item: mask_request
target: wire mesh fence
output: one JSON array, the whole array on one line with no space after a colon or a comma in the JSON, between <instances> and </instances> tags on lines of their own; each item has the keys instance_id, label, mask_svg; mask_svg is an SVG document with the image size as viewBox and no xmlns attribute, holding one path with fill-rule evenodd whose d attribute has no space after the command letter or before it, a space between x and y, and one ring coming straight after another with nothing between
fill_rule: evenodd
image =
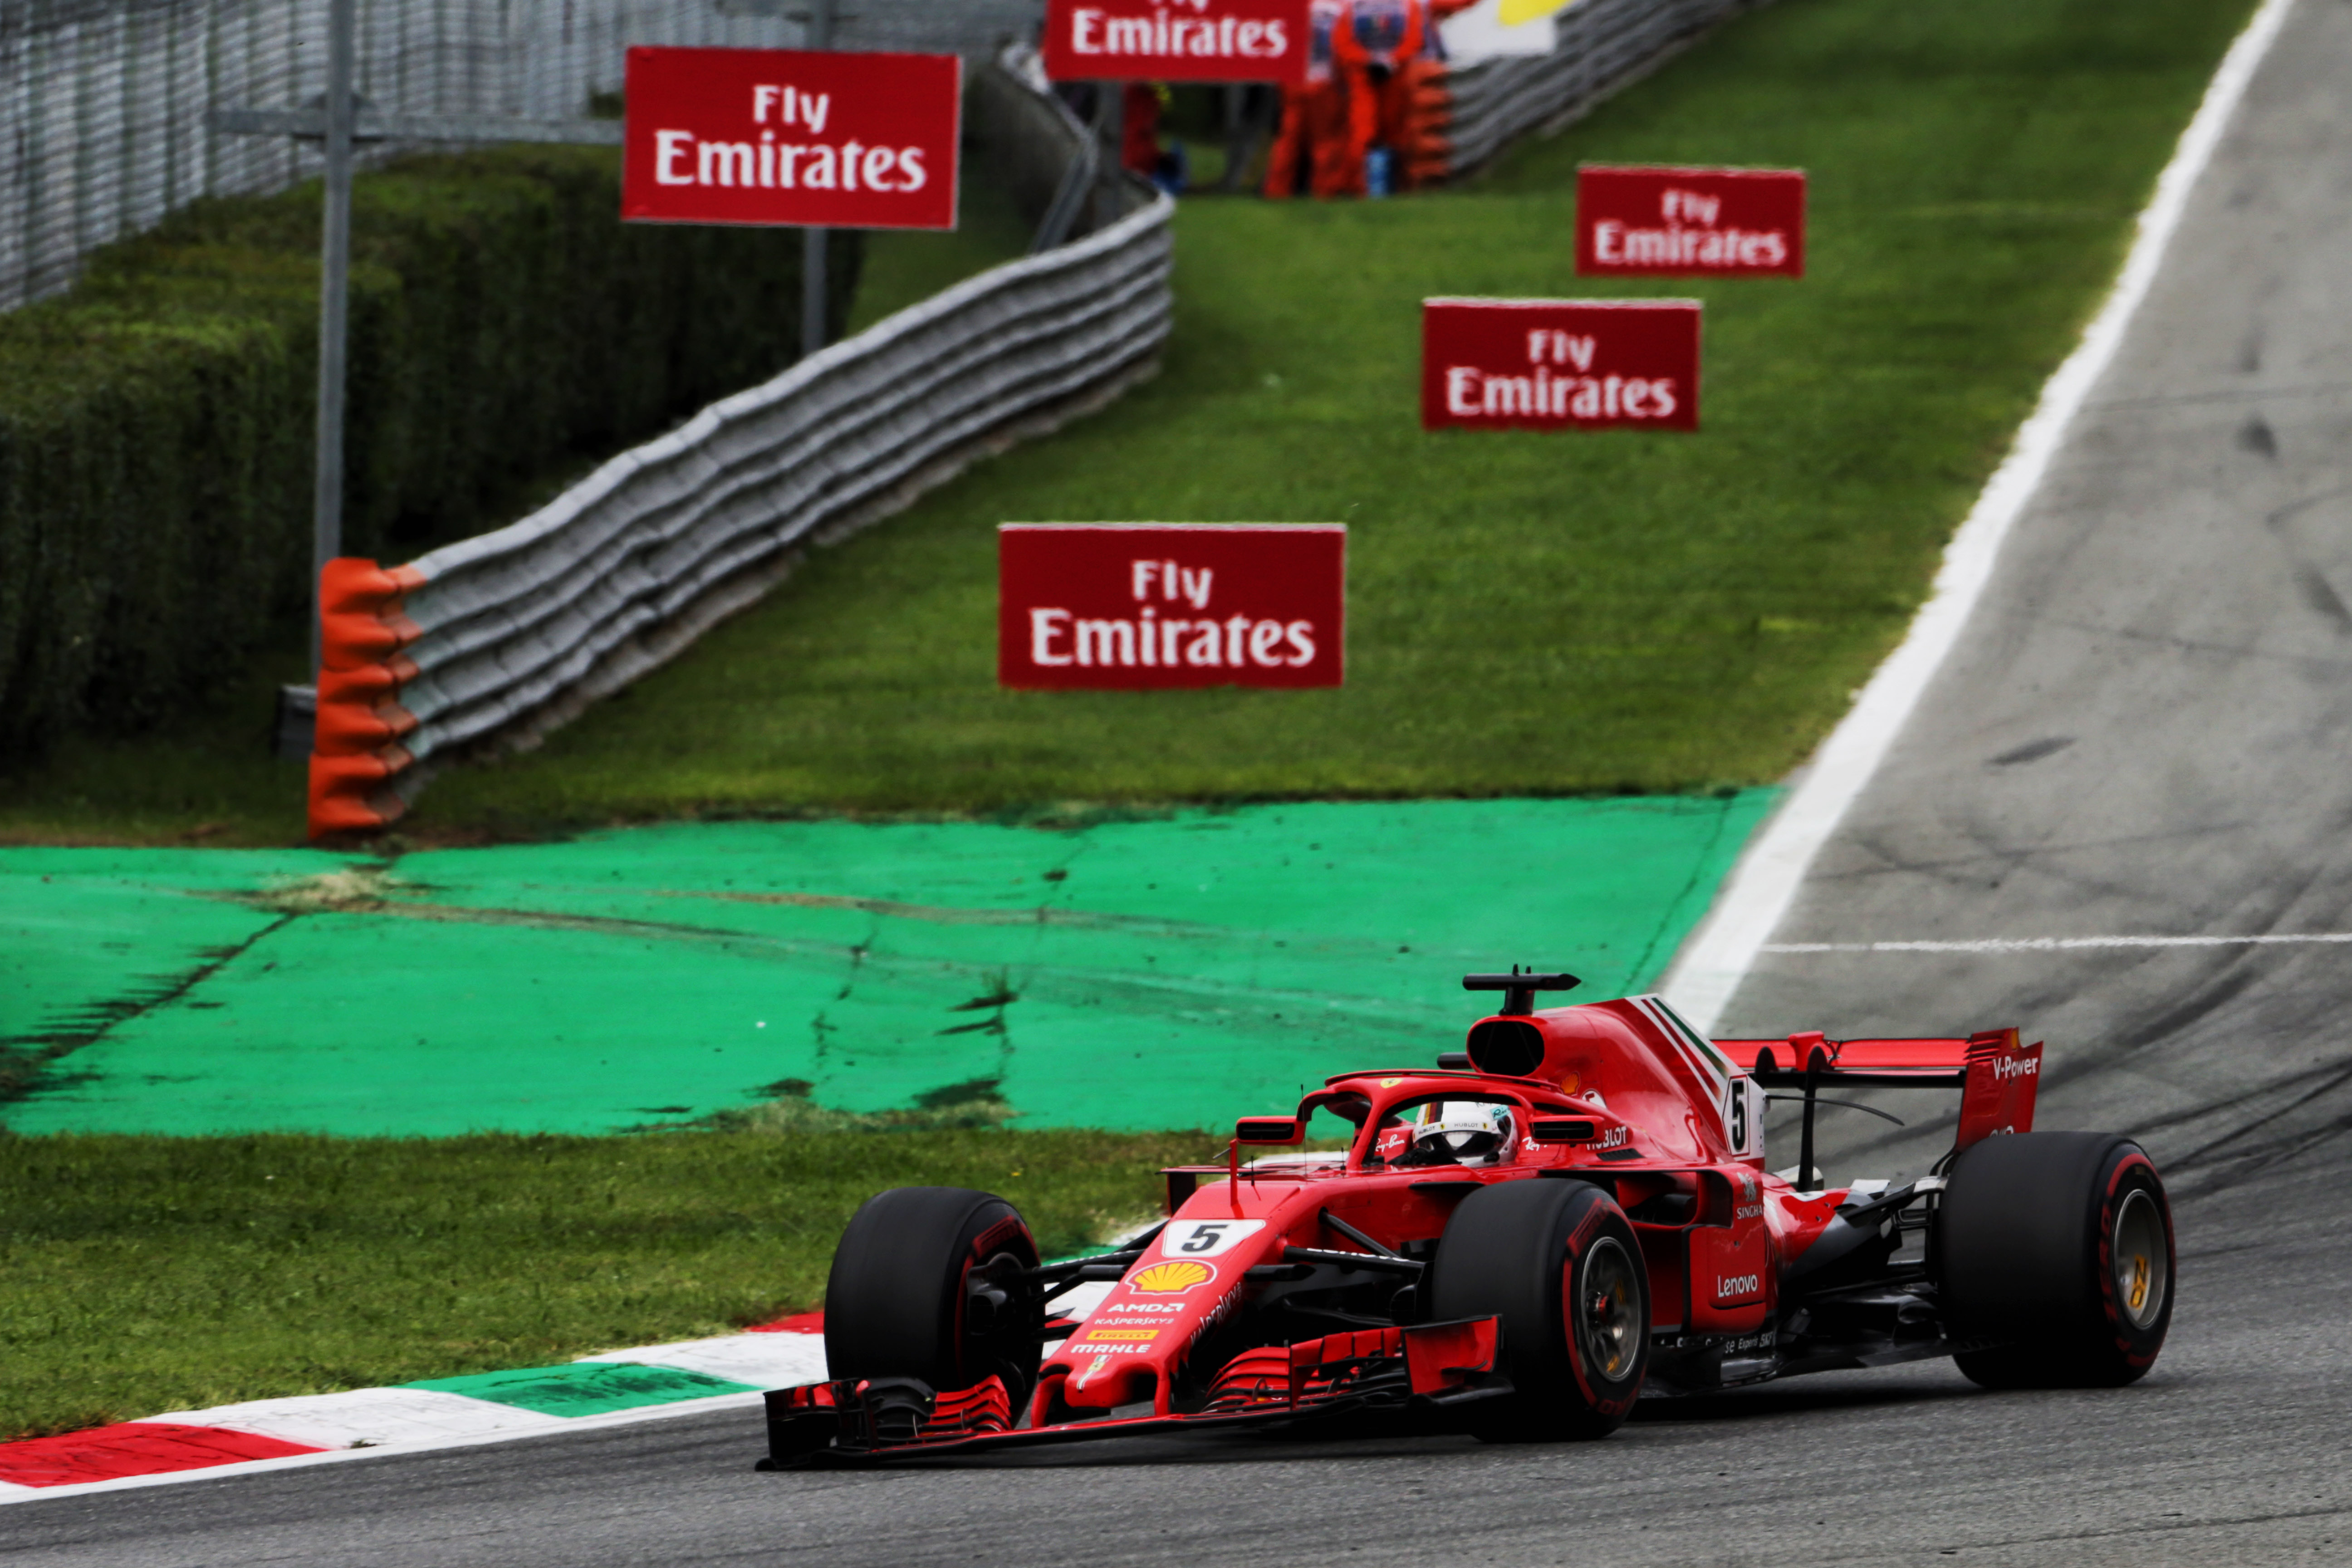
<instances>
[{"instance_id":1,"label":"wire mesh fence","mask_svg":"<svg viewBox=\"0 0 2352 1568\"><path fill-rule=\"evenodd\" d=\"M324 91L326 0L0 0L0 310L67 289L89 250L144 229L200 195L273 191L318 174L316 149L288 137L232 134L211 126L214 109L298 107ZM637 44L791 47L804 40L805 0L359 0L359 89L369 105L388 113L565 119L591 114L621 88L625 49ZM1043 0L836 0L834 47L985 52L1007 37L1034 36ZM379 158L402 150L387 143L371 150Z\"/></svg>"}]
</instances>

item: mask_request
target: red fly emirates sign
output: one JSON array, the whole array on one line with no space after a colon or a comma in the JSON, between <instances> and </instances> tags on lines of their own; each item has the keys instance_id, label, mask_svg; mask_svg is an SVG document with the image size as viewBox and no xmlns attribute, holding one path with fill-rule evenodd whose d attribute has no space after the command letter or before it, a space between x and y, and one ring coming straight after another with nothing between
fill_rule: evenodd
<instances>
[{"instance_id":1,"label":"red fly emirates sign","mask_svg":"<svg viewBox=\"0 0 2352 1568\"><path fill-rule=\"evenodd\" d=\"M1583 276L1803 275L1807 185L1803 171L1586 166L1580 168L1576 238L1577 274Z\"/></svg>"},{"instance_id":2,"label":"red fly emirates sign","mask_svg":"<svg viewBox=\"0 0 2352 1568\"><path fill-rule=\"evenodd\" d=\"M948 229L955 227L961 65L957 56L641 47L627 50L623 218L685 223Z\"/></svg>"},{"instance_id":3,"label":"red fly emirates sign","mask_svg":"<svg viewBox=\"0 0 2352 1568\"><path fill-rule=\"evenodd\" d=\"M1424 301L1423 424L1429 430L1448 426L1559 428L1627 426L1688 431L1698 426L1700 304L1687 300L1587 301L1440 299Z\"/></svg>"},{"instance_id":4,"label":"red fly emirates sign","mask_svg":"<svg viewBox=\"0 0 2352 1568\"><path fill-rule=\"evenodd\" d=\"M1308 0L1048 0L1044 59L1048 77L1055 80L1106 79L1299 83L1306 79Z\"/></svg>"},{"instance_id":5,"label":"red fly emirates sign","mask_svg":"<svg viewBox=\"0 0 2352 1568\"><path fill-rule=\"evenodd\" d=\"M1000 685L1028 689L1135 689L1238 686L1296 688L1339 686L1344 673L1345 525L1004 524L1000 529Z\"/></svg>"}]
</instances>

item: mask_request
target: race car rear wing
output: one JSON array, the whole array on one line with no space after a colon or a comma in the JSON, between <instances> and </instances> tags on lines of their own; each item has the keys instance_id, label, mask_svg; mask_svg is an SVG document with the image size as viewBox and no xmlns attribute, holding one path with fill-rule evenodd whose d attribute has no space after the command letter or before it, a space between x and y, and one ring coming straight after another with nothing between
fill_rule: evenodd
<instances>
[{"instance_id":1,"label":"race car rear wing","mask_svg":"<svg viewBox=\"0 0 2352 1568\"><path fill-rule=\"evenodd\" d=\"M1870 1038L1833 1041L1817 1030L1772 1040L1717 1040L1715 1045L1738 1067L1770 1087L1799 1087L1809 1070L1817 1067L1823 1076L1852 1085L1885 1079L1890 1085L1923 1087L1960 1087L1971 1041L1966 1038Z\"/></svg>"},{"instance_id":2,"label":"race car rear wing","mask_svg":"<svg viewBox=\"0 0 2352 1568\"><path fill-rule=\"evenodd\" d=\"M1810 1181L1813 1168L1815 1100L1822 1086L1946 1088L1963 1091L1954 1152L1990 1136L2032 1131L2043 1043L2022 1046L2016 1028L1980 1032L1967 1038L1864 1038L1833 1042L1816 1030L1777 1040L1715 1040L1716 1047L1763 1088L1796 1088L1803 1090L1803 1120L1800 1163L1801 1182Z\"/></svg>"}]
</instances>

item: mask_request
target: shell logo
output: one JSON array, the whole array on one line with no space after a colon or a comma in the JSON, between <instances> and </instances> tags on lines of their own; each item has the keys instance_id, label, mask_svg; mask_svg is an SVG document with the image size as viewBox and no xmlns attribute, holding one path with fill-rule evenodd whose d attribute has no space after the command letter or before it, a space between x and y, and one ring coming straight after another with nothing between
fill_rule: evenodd
<instances>
[{"instance_id":1,"label":"shell logo","mask_svg":"<svg viewBox=\"0 0 2352 1568\"><path fill-rule=\"evenodd\" d=\"M1181 1294L1213 1279L1213 1270L1205 1264L1194 1261L1171 1261L1159 1263L1143 1270L1127 1282L1130 1290L1146 1294Z\"/></svg>"}]
</instances>

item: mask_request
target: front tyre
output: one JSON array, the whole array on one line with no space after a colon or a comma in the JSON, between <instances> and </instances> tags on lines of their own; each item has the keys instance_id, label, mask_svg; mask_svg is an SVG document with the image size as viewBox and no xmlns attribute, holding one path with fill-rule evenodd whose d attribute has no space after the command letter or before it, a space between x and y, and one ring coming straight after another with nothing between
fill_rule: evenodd
<instances>
[{"instance_id":1,"label":"front tyre","mask_svg":"<svg viewBox=\"0 0 2352 1568\"><path fill-rule=\"evenodd\" d=\"M1043 1302L1029 1274L1039 1261L1034 1239L1018 1212L1000 1196L946 1186L887 1190L868 1200L853 1216L836 1249L824 1298L824 1340L830 1378L912 1377L940 1392L966 1389L993 1374L1003 1380L1015 1415L1025 1408L1041 1363Z\"/></svg>"},{"instance_id":2,"label":"front tyre","mask_svg":"<svg viewBox=\"0 0 2352 1568\"><path fill-rule=\"evenodd\" d=\"M1989 1138L1967 1150L1955 1164L1937 1210L1936 1249L1948 1331L1957 1339L1991 1338L2007 1342L1955 1355L1963 1374L1990 1388L2120 1386L2141 1378L2154 1363L2167 1337L2172 1308L2175 1253L2169 1205L2155 1165L2137 1143L2116 1135L2082 1132L2037 1132Z\"/></svg>"},{"instance_id":3,"label":"front tyre","mask_svg":"<svg viewBox=\"0 0 2352 1568\"><path fill-rule=\"evenodd\" d=\"M1473 1431L1491 1442L1598 1438L1622 1426L1639 1394L1646 1371L1650 1314L1646 1271L1638 1242L1625 1215L1610 1195L1585 1182L1535 1179L1492 1184L1461 1201L1443 1235L1434 1262L1430 1316L1436 1321L1492 1316L1501 1319L1503 1367L1516 1390L1508 1398L1478 1406Z\"/></svg>"}]
</instances>

